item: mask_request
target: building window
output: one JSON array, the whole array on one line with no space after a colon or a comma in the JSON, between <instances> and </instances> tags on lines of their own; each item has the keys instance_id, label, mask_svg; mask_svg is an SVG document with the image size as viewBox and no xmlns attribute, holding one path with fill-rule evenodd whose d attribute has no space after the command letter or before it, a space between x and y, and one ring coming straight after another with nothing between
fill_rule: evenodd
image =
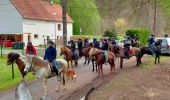
<instances>
[{"instance_id":1,"label":"building window","mask_svg":"<svg viewBox=\"0 0 170 100\"><path fill-rule=\"evenodd\" d=\"M61 31L61 24L58 24L58 31Z\"/></svg>"},{"instance_id":2,"label":"building window","mask_svg":"<svg viewBox=\"0 0 170 100\"><path fill-rule=\"evenodd\" d=\"M38 39L38 34L34 34L34 39Z\"/></svg>"}]
</instances>

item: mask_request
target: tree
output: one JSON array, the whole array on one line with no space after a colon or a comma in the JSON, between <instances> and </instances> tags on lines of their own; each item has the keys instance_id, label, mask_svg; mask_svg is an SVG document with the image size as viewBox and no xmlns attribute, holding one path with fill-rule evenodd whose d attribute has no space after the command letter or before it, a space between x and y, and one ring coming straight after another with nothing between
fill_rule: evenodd
<instances>
[{"instance_id":1,"label":"tree","mask_svg":"<svg viewBox=\"0 0 170 100\"><path fill-rule=\"evenodd\" d=\"M102 36L107 37L113 37L117 38L117 33L115 29L114 28L111 30L109 29L105 30L104 35Z\"/></svg>"},{"instance_id":2,"label":"tree","mask_svg":"<svg viewBox=\"0 0 170 100\"><path fill-rule=\"evenodd\" d=\"M82 29L82 33L85 34L87 34L97 32L99 31L100 21L100 16L98 11L94 0L67 0L67 13L70 15L74 22L73 25L73 33L75 34L79 34L80 32L80 28ZM61 4L61 0L53 0L55 4L56 3Z\"/></svg>"},{"instance_id":3,"label":"tree","mask_svg":"<svg viewBox=\"0 0 170 100\"><path fill-rule=\"evenodd\" d=\"M116 29L116 30L119 34L124 35L125 31L127 27L127 21L126 20L122 18L118 18L118 19L114 21L114 25Z\"/></svg>"}]
</instances>

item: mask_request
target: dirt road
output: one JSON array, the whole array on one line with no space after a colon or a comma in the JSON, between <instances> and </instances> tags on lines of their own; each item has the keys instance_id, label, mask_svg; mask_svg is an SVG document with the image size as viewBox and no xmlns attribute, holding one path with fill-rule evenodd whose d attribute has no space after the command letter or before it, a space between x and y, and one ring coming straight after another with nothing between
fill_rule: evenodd
<instances>
[{"instance_id":1,"label":"dirt road","mask_svg":"<svg viewBox=\"0 0 170 100\"><path fill-rule=\"evenodd\" d=\"M79 61L79 66L75 69L77 74L77 81L75 82L71 80L68 80L66 83L66 90L61 90L60 92L56 92L55 89L58 85L56 78L48 79L48 100L67 100L65 99L74 100L78 100L86 94L86 92L91 86L84 90L83 89L89 84L91 84L94 79L99 79L100 82L97 83L100 83L101 83L103 79L101 79L97 78L98 74L99 73L93 72L92 71L92 66L91 64L83 66L84 59L83 59ZM39 100L40 98L43 94L43 90L42 85L39 79L28 84L28 86L30 90L33 97L33 100ZM14 89L13 89L0 93L0 100L14 100ZM109 74L108 76L109 78L110 68L109 64L103 66L105 77L106 80L107 78L107 74ZM125 61L125 63L128 62L134 62L130 65L132 66L135 66L136 63L133 57L129 61ZM119 66L118 62L116 62L116 68L120 70L118 66ZM79 92L81 92L79 96L78 94L77 96L76 91L79 95ZM97 82L96 84L93 85L96 86ZM126 64L123 65L126 66ZM114 72L113 75L115 74Z\"/></svg>"}]
</instances>

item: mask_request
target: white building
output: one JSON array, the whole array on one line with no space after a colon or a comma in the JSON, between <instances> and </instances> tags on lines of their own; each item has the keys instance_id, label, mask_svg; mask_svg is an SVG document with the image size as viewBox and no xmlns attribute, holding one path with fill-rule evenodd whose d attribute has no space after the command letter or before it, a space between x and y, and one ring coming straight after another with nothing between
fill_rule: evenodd
<instances>
[{"instance_id":1,"label":"white building","mask_svg":"<svg viewBox=\"0 0 170 100\"><path fill-rule=\"evenodd\" d=\"M49 36L53 41L56 37L56 39L61 40L63 36L62 12L62 8L58 5L54 4L50 4L50 3L39 0L0 0L0 40L7 39L7 40L10 39L13 41L24 41L26 44L28 40L31 40L35 46L37 46L41 44L44 44L44 40L48 37L45 36ZM72 24L72 20L67 14L67 27L68 41L70 37L73 33Z\"/></svg>"}]
</instances>

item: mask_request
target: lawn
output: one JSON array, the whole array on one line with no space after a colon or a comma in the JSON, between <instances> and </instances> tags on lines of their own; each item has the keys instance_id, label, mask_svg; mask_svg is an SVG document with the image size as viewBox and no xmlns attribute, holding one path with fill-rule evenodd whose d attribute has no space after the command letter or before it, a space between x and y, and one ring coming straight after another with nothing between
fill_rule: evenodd
<instances>
[{"instance_id":1,"label":"lawn","mask_svg":"<svg viewBox=\"0 0 170 100\"><path fill-rule=\"evenodd\" d=\"M16 86L22 78L21 74L20 73L16 64L14 64L14 73L15 77L16 78L12 79L12 65L6 65L6 55L3 55L3 57L0 57L0 91L6 90L8 89ZM30 74L27 74L26 78L27 80L31 80L35 79L35 76L32 75L32 73L28 73Z\"/></svg>"}]
</instances>

